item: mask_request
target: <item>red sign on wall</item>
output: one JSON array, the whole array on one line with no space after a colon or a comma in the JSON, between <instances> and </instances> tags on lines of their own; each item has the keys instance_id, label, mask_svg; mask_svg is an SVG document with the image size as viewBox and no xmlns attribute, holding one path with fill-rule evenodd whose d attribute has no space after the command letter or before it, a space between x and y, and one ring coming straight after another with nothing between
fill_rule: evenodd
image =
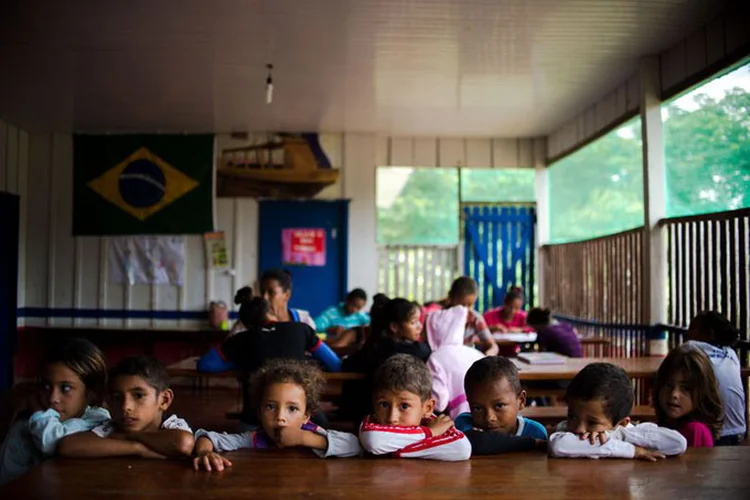
<instances>
[{"instance_id":1,"label":"red sign on wall","mask_svg":"<svg viewBox=\"0 0 750 500\"><path fill-rule=\"evenodd\" d=\"M284 265L309 266L325 266L326 258L325 259L326 233L325 229L317 228L292 228L282 230L282 259Z\"/></svg>"}]
</instances>

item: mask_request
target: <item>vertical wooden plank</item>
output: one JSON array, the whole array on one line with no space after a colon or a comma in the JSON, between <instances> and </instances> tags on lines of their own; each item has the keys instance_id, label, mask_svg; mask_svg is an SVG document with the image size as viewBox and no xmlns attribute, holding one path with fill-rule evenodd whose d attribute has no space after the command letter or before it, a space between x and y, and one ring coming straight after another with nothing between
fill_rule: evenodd
<instances>
[{"instance_id":1,"label":"vertical wooden plank","mask_svg":"<svg viewBox=\"0 0 750 500\"><path fill-rule=\"evenodd\" d=\"M48 268L46 305L50 308L55 308L54 298L55 296L55 254L57 238L57 222L55 202L56 195L55 194L56 178L54 165L56 150L56 145L55 134L50 134L49 145L50 156L47 168L49 185L48 186L49 199L47 225L49 233L49 237L47 249ZM54 319L47 317L47 325L50 326L55 323Z\"/></svg>"},{"instance_id":2,"label":"vertical wooden plank","mask_svg":"<svg viewBox=\"0 0 750 500\"><path fill-rule=\"evenodd\" d=\"M704 276L705 262L703 256L703 247L705 244L704 221L698 221L695 225L695 239L694 252L695 272L694 276L695 286L695 294L696 312L701 311L705 309L704 298Z\"/></svg>"},{"instance_id":3,"label":"vertical wooden plank","mask_svg":"<svg viewBox=\"0 0 750 500\"><path fill-rule=\"evenodd\" d=\"M20 204L19 227L19 251L18 287L18 308L24 308L27 303L26 299L27 283L27 253L29 250L27 239L27 224L29 199L27 185L28 187L29 165L29 137L27 132L20 131L18 144L19 152L19 165L18 192L21 197Z\"/></svg>"},{"instance_id":4,"label":"vertical wooden plank","mask_svg":"<svg viewBox=\"0 0 750 500\"><path fill-rule=\"evenodd\" d=\"M728 313L728 317L733 325L737 325L739 321L739 314L741 305L739 301L739 286L743 286L741 280L738 284L738 262L739 258L737 245L738 241L738 232L737 230L738 218L733 218L727 221L728 227L728 253L729 303L730 307ZM744 286L748 285L745 282Z\"/></svg>"},{"instance_id":5,"label":"vertical wooden plank","mask_svg":"<svg viewBox=\"0 0 750 500\"><path fill-rule=\"evenodd\" d=\"M685 294L686 282L685 277L686 273L685 238L685 227L683 223L676 226L678 231L677 236L677 273L678 279L676 283L677 287L676 300L677 298L677 313L676 324L680 326L684 326L684 321L686 313L685 308Z\"/></svg>"},{"instance_id":6,"label":"vertical wooden plank","mask_svg":"<svg viewBox=\"0 0 750 500\"><path fill-rule=\"evenodd\" d=\"M108 300L108 293L107 278L109 274L107 253L108 249L108 237L101 237L99 240L99 248L98 299L98 308L102 310L106 309ZM98 319L98 324L101 328L107 325L108 320L100 316Z\"/></svg>"},{"instance_id":7,"label":"vertical wooden plank","mask_svg":"<svg viewBox=\"0 0 750 500\"><path fill-rule=\"evenodd\" d=\"M83 288L82 284L84 269L84 255L82 237L75 237L75 255L73 269L73 308L77 310L81 310ZM81 326L81 319L77 317L73 321L73 326Z\"/></svg>"},{"instance_id":8,"label":"vertical wooden plank","mask_svg":"<svg viewBox=\"0 0 750 500\"><path fill-rule=\"evenodd\" d=\"M445 138L438 141L438 166L443 167L461 167L466 166L466 145L464 139L456 138Z\"/></svg>"},{"instance_id":9,"label":"vertical wooden plank","mask_svg":"<svg viewBox=\"0 0 750 500\"><path fill-rule=\"evenodd\" d=\"M719 244L717 248L720 261L719 263L720 287L720 307L719 311L725 316L729 316L729 291L728 284L729 280L727 274L728 274L727 227L727 221L719 221Z\"/></svg>"},{"instance_id":10,"label":"vertical wooden plank","mask_svg":"<svg viewBox=\"0 0 750 500\"><path fill-rule=\"evenodd\" d=\"M482 247L482 242L480 238L480 240L472 240L475 247L475 250L472 256L472 260L473 268L470 276L476 280L478 279L480 272L480 262L479 253L478 249ZM478 217L480 214L479 208L475 206L471 208L471 213L474 217L474 221L473 224L477 234L480 232L481 223L478 221Z\"/></svg>"},{"instance_id":11,"label":"vertical wooden plank","mask_svg":"<svg viewBox=\"0 0 750 500\"><path fill-rule=\"evenodd\" d=\"M412 139L407 137L393 137L391 140L391 166L411 167L416 166L414 163L414 152Z\"/></svg>"},{"instance_id":12,"label":"vertical wooden plank","mask_svg":"<svg viewBox=\"0 0 750 500\"><path fill-rule=\"evenodd\" d=\"M482 225L483 229L483 246L488 257L487 261L482 263L484 269L481 275L476 277L482 279L483 285L480 289L484 311L488 309L490 305L490 289L493 285L492 280L497 281L497 275L492 276L488 269L488 265L490 261L491 243L491 230L492 222L490 222L490 210L486 205L482 211L484 218Z\"/></svg>"},{"instance_id":13,"label":"vertical wooden plank","mask_svg":"<svg viewBox=\"0 0 750 500\"><path fill-rule=\"evenodd\" d=\"M711 221L711 243L709 247L711 251L711 272L710 276L711 280L711 303L710 308L714 310L718 309L720 301L719 292L719 282L721 278L719 275L719 256L718 254L720 246L719 241L718 221Z\"/></svg>"},{"instance_id":14,"label":"vertical wooden plank","mask_svg":"<svg viewBox=\"0 0 750 500\"><path fill-rule=\"evenodd\" d=\"M492 167L492 141L488 138L473 138L469 139L466 139L466 166L472 168L488 168Z\"/></svg>"},{"instance_id":15,"label":"vertical wooden plank","mask_svg":"<svg viewBox=\"0 0 750 500\"><path fill-rule=\"evenodd\" d=\"M675 299L676 287L676 263L675 254L676 250L675 231L674 232L675 226L672 224L667 224L666 228L668 236L668 250L667 254L668 268L669 297L668 320L669 324L676 324L676 303Z\"/></svg>"}]
</instances>

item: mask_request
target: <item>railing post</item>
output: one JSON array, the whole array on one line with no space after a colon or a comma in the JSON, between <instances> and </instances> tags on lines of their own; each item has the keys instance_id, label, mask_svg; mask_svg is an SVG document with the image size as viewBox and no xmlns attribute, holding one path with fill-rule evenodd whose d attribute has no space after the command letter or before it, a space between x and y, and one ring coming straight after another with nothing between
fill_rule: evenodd
<instances>
[{"instance_id":1,"label":"railing post","mask_svg":"<svg viewBox=\"0 0 750 500\"><path fill-rule=\"evenodd\" d=\"M541 252L542 246L549 243L549 206L548 177L546 155L546 138L535 138L534 143L535 193L536 203L535 247L536 257L536 279L538 294L534 305L549 305L544 284L544 261ZM531 294L534 290L525 292Z\"/></svg>"},{"instance_id":2,"label":"railing post","mask_svg":"<svg viewBox=\"0 0 750 500\"><path fill-rule=\"evenodd\" d=\"M640 111L642 134L644 221L642 248L643 284L642 282L643 317L641 321L648 324L664 323L666 318L666 298L667 270L666 249L664 233L659 221L666 217L666 184L663 133L661 109L660 66L658 56L648 56L641 60L639 66L639 78L641 94ZM666 349L666 341L653 345L658 348L651 354L660 354L659 349Z\"/></svg>"}]
</instances>

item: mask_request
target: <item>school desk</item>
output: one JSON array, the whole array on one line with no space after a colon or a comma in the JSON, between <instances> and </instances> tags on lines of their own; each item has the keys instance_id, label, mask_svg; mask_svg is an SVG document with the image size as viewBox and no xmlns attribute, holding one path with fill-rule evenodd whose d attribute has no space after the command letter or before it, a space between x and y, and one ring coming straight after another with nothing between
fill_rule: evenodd
<instances>
[{"instance_id":1,"label":"school desk","mask_svg":"<svg viewBox=\"0 0 750 500\"><path fill-rule=\"evenodd\" d=\"M655 463L614 459L549 459L541 452L512 453L501 456L476 458L463 462L441 462L384 458L318 459L305 452L291 451L242 451L227 454L234 466L220 474L193 470L188 460L161 461L137 459L74 460L70 459L50 459L0 490L0 499L85 499L108 498L126 499L161 498L183 499L228 498L255 498L384 499L428 499L433 500L466 498L509 499L576 499L658 498L669 499L702 498L714 500L747 498L750 482L747 466L750 461L750 447L725 447L710 449L691 449L683 456Z\"/></svg>"}]
</instances>

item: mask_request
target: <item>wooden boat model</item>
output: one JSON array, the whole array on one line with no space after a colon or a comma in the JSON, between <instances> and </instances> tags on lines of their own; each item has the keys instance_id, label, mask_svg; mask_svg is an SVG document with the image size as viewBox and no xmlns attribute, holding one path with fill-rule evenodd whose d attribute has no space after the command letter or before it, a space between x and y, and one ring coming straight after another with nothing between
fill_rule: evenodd
<instances>
[{"instance_id":1,"label":"wooden boat model","mask_svg":"<svg viewBox=\"0 0 750 500\"><path fill-rule=\"evenodd\" d=\"M217 195L225 197L237 197L304 198L311 197L338 180L339 171L331 167L330 162L319 144L317 134L277 134L278 139L261 144L244 147L224 149L219 160L217 171Z\"/></svg>"}]
</instances>

